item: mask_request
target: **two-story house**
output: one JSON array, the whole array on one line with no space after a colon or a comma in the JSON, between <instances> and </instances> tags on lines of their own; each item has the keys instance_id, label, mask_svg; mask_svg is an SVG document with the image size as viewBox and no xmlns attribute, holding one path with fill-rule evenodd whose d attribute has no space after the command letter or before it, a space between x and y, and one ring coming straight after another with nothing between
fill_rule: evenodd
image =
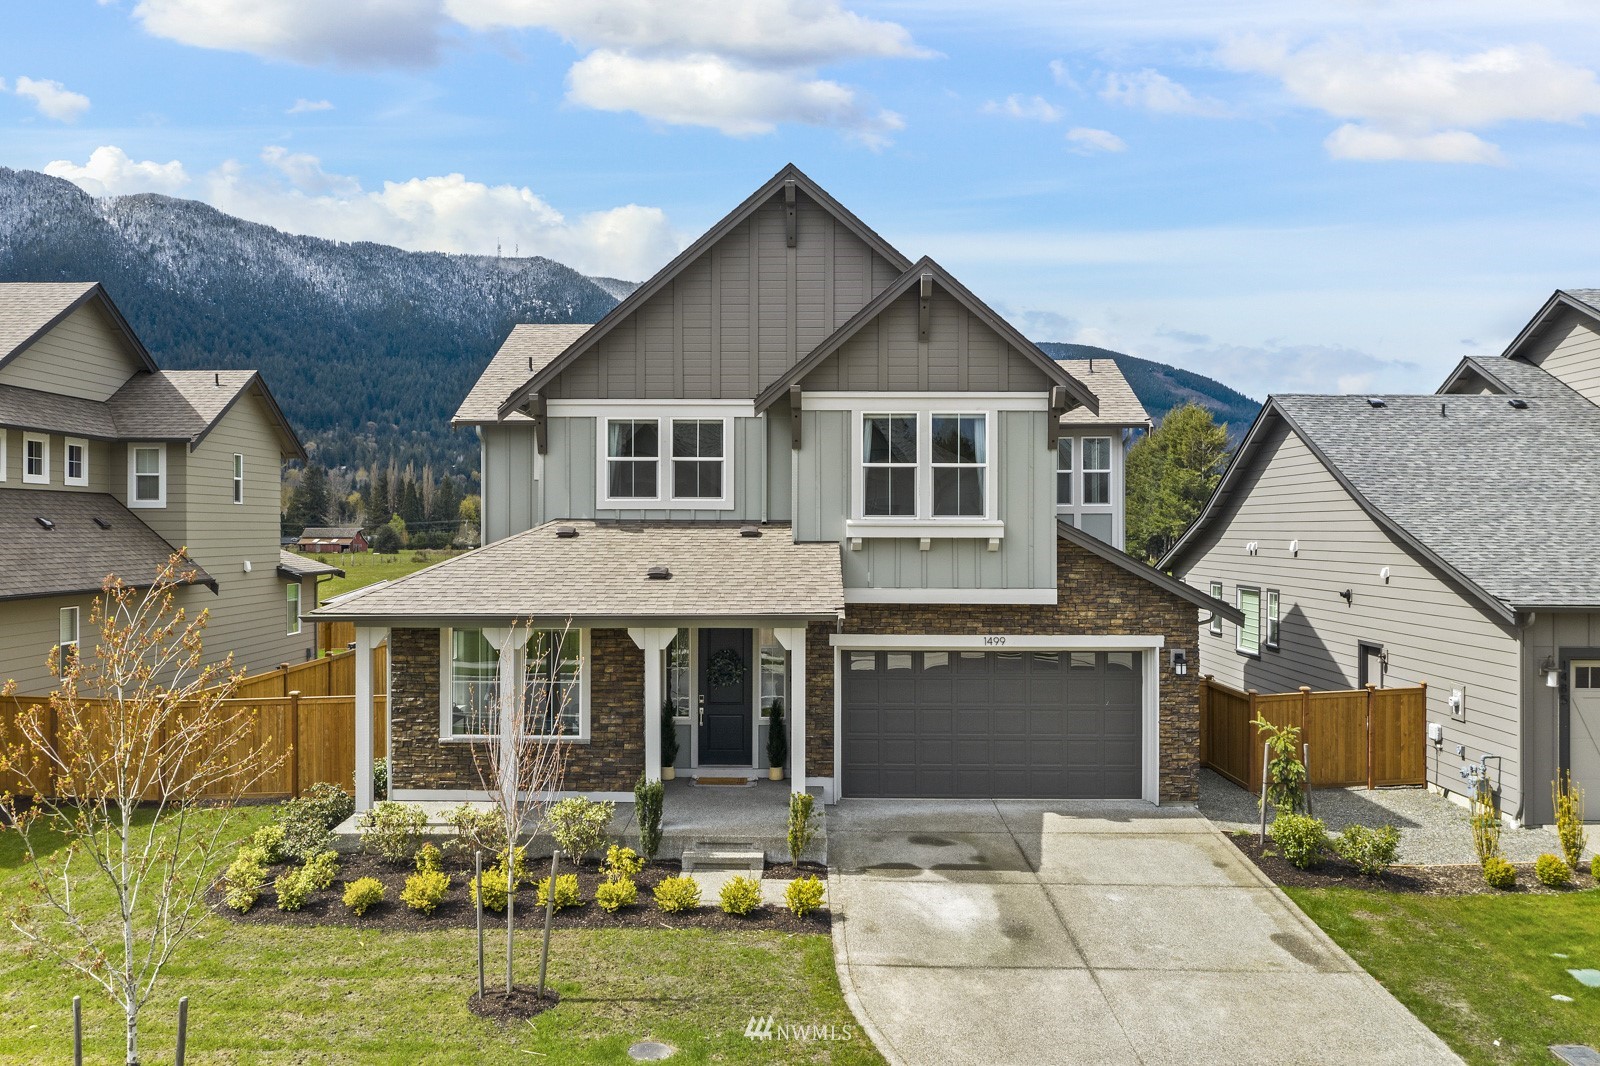
<instances>
[{"instance_id":1,"label":"two-story house","mask_svg":"<svg viewBox=\"0 0 1600 1066\"><path fill-rule=\"evenodd\" d=\"M1236 612L1120 552L1121 434L1148 419L1124 398L1102 417L1094 383L1127 390L1109 362L1077 374L1051 359L930 258L911 261L794 167L786 167L595 325L518 325L455 416L482 437L483 548L317 611L356 624L358 656L387 638L391 665L388 744L394 799L465 799L483 789L475 748L504 737L508 707L544 709L535 731L569 740L567 790L622 798L661 770L662 708L670 699L684 775L764 776L765 737L781 704L793 789L817 788L824 796L1141 797L1154 802L1194 800L1198 744L1193 621L1198 610ZM358 805L370 804L371 717L357 707Z\"/></svg>"},{"instance_id":2,"label":"two-story house","mask_svg":"<svg viewBox=\"0 0 1600 1066\"><path fill-rule=\"evenodd\" d=\"M1213 617L1200 631L1206 670L1230 685L1263 690L1428 684L1428 777L1433 787L1465 797L1486 774L1506 816L1534 826L1552 820L1551 781L1564 772L1594 795L1600 787L1600 408L1600 290L1556 291L1499 358L1464 358L1434 395L1368 396L1288 395L1270 397L1203 512L1160 564L1215 596L1232 600L1247 617L1241 626Z\"/></svg>"},{"instance_id":3,"label":"two-story house","mask_svg":"<svg viewBox=\"0 0 1600 1066\"><path fill-rule=\"evenodd\" d=\"M54 687L47 660L57 645L87 652L97 635L89 624L91 604L112 572L134 586L149 582L177 548L186 549L194 583L180 592L183 607L211 612L204 640L208 660L233 652L237 665L258 671L313 655L312 627L301 622L301 609L315 606L317 576L335 569L279 551L280 464L287 458L305 458L302 446L258 374L251 371L161 371L101 286L94 283L0 283L0 680L16 680L19 694L39 695Z\"/></svg>"}]
</instances>

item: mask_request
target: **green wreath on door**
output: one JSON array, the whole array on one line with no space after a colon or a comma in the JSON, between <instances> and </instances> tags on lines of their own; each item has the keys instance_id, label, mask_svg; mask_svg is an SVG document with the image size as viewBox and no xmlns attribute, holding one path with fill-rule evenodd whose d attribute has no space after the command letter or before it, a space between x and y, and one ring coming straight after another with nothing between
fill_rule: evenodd
<instances>
[{"instance_id":1,"label":"green wreath on door","mask_svg":"<svg viewBox=\"0 0 1600 1066\"><path fill-rule=\"evenodd\" d=\"M729 648L723 648L712 654L707 663L707 687L716 688L739 685L745 678L747 671L746 663L736 650Z\"/></svg>"}]
</instances>

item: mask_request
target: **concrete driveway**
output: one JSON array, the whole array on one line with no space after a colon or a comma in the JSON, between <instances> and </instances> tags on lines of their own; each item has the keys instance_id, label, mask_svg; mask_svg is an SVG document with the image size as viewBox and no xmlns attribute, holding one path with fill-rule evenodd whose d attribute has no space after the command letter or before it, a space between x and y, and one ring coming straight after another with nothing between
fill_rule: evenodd
<instances>
[{"instance_id":1,"label":"concrete driveway","mask_svg":"<svg viewBox=\"0 0 1600 1066\"><path fill-rule=\"evenodd\" d=\"M1313 924L1200 815L1130 802L845 801L828 813L836 962L848 1001L887 1059L900 1063L1288 1064L1292 1063L1441 1064L1461 1061Z\"/></svg>"}]
</instances>

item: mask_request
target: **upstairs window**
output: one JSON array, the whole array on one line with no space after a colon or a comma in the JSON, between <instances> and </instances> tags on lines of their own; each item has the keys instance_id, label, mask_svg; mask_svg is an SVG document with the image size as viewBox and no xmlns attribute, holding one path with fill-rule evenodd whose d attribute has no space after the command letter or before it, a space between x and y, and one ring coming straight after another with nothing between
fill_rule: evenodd
<instances>
[{"instance_id":1,"label":"upstairs window","mask_svg":"<svg viewBox=\"0 0 1600 1066\"><path fill-rule=\"evenodd\" d=\"M64 450L64 484L76 486L86 486L88 482L88 446L86 440L75 438L66 438Z\"/></svg>"},{"instance_id":2,"label":"upstairs window","mask_svg":"<svg viewBox=\"0 0 1600 1066\"><path fill-rule=\"evenodd\" d=\"M658 498L659 422L654 420L613 419L607 422L607 495L614 499L654 500Z\"/></svg>"},{"instance_id":3,"label":"upstairs window","mask_svg":"<svg viewBox=\"0 0 1600 1066\"><path fill-rule=\"evenodd\" d=\"M49 484L49 460L48 437L44 435L23 433L23 462L22 479L24 483L41 484Z\"/></svg>"},{"instance_id":4,"label":"upstairs window","mask_svg":"<svg viewBox=\"0 0 1600 1066\"><path fill-rule=\"evenodd\" d=\"M242 505L244 497L244 458L242 454L236 452L233 456L232 479L232 503Z\"/></svg>"},{"instance_id":5,"label":"upstairs window","mask_svg":"<svg viewBox=\"0 0 1600 1066\"><path fill-rule=\"evenodd\" d=\"M299 634L302 629L301 610L301 585L297 582L292 582L286 586L287 603L286 607L287 617L287 635L293 636Z\"/></svg>"},{"instance_id":6,"label":"upstairs window","mask_svg":"<svg viewBox=\"0 0 1600 1066\"><path fill-rule=\"evenodd\" d=\"M863 515L870 517L916 517L918 450L917 430L918 418L913 414L876 414L864 416L863 461L864 486Z\"/></svg>"},{"instance_id":7,"label":"upstairs window","mask_svg":"<svg viewBox=\"0 0 1600 1066\"><path fill-rule=\"evenodd\" d=\"M63 669L76 660L79 649L79 637L80 615L78 606L60 608L58 627L58 644L60 651L59 663Z\"/></svg>"},{"instance_id":8,"label":"upstairs window","mask_svg":"<svg viewBox=\"0 0 1600 1066\"><path fill-rule=\"evenodd\" d=\"M1060 437L1057 444L1056 489L1058 506L1070 506L1074 500L1073 485L1074 458L1073 453L1074 438Z\"/></svg>"},{"instance_id":9,"label":"upstairs window","mask_svg":"<svg viewBox=\"0 0 1600 1066\"><path fill-rule=\"evenodd\" d=\"M931 449L933 496L933 513L935 517L984 517L986 497L984 483L987 461L986 417L982 415L935 415L931 417Z\"/></svg>"},{"instance_id":10,"label":"upstairs window","mask_svg":"<svg viewBox=\"0 0 1600 1066\"><path fill-rule=\"evenodd\" d=\"M1223 632L1223 621L1220 614L1214 611L1210 613L1208 627L1210 634L1217 636L1221 636ZM1209 592L1212 598L1220 601L1224 593L1223 583L1219 581L1212 581L1209 587Z\"/></svg>"},{"instance_id":11,"label":"upstairs window","mask_svg":"<svg viewBox=\"0 0 1600 1066\"><path fill-rule=\"evenodd\" d=\"M134 508L144 507L149 508L165 506L165 445L156 444L152 445L133 445L129 447L129 473L128 506Z\"/></svg>"},{"instance_id":12,"label":"upstairs window","mask_svg":"<svg viewBox=\"0 0 1600 1066\"><path fill-rule=\"evenodd\" d=\"M1089 437L1082 440L1083 492L1083 504L1088 505L1110 505L1111 499L1112 440L1104 437Z\"/></svg>"},{"instance_id":13,"label":"upstairs window","mask_svg":"<svg viewBox=\"0 0 1600 1066\"><path fill-rule=\"evenodd\" d=\"M720 500L723 494L724 423L720 420L674 419L672 423L672 490L675 500Z\"/></svg>"},{"instance_id":14,"label":"upstairs window","mask_svg":"<svg viewBox=\"0 0 1600 1066\"><path fill-rule=\"evenodd\" d=\"M1236 639L1236 650L1247 655L1260 655L1261 621L1261 597L1259 589L1242 587L1237 590L1236 604L1244 616L1243 624L1238 627Z\"/></svg>"}]
</instances>

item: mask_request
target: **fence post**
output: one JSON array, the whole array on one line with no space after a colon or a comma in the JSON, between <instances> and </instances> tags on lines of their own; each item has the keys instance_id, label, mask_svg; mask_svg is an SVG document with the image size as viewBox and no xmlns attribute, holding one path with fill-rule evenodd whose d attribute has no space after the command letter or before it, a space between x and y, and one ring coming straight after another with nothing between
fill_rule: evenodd
<instances>
[{"instance_id":1,"label":"fence post","mask_svg":"<svg viewBox=\"0 0 1600 1066\"><path fill-rule=\"evenodd\" d=\"M287 730L291 746L288 756L290 772L290 793L292 798L298 798L300 794L300 706L301 694L299 690L293 690L288 693L289 703L289 717Z\"/></svg>"},{"instance_id":2,"label":"fence post","mask_svg":"<svg viewBox=\"0 0 1600 1066\"><path fill-rule=\"evenodd\" d=\"M1210 687L1211 675L1203 675L1199 688L1199 728L1200 765L1209 766L1210 736Z\"/></svg>"},{"instance_id":3,"label":"fence post","mask_svg":"<svg viewBox=\"0 0 1600 1066\"><path fill-rule=\"evenodd\" d=\"M1260 827L1258 843L1264 847L1266 838L1269 760L1270 741L1263 744L1263 762L1260 783L1259 805L1260 809Z\"/></svg>"},{"instance_id":4,"label":"fence post","mask_svg":"<svg viewBox=\"0 0 1600 1066\"><path fill-rule=\"evenodd\" d=\"M1367 789L1372 791L1375 787L1375 685L1369 682L1366 686L1366 732L1367 748L1366 752L1367 774Z\"/></svg>"},{"instance_id":5,"label":"fence post","mask_svg":"<svg viewBox=\"0 0 1600 1066\"><path fill-rule=\"evenodd\" d=\"M288 680L290 664L286 663L280 663L276 669L279 671L277 696L282 697L288 695Z\"/></svg>"},{"instance_id":6,"label":"fence post","mask_svg":"<svg viewBox=\"0 0 1600 1066\"><path fill-rule=\"evenodd\" d=\"M1301 698L1300 715L1301 713L1300 732L1304 748L1310 734L1311 714L1311 699L1312 689L1308 686L1303 685L1298 688ZM1310 775L1309 761L1306 761L1306 786L1308 793L1313 786Z\"/></svg>"},{"instance_id":7,"label":"fence post","mask_svg":"<svg viewBox=\"0 0 1600 1066\"><path fill-rule=\"evenodd\" d=\"M1257 691L1253 689L1246 690L1248 698L1248 716L1246 732L1248 738L1250 729L1259 716L1259 711L1257 705ZM1253 744L1249 744L1246 749L1246 759L1252 754ZM1249 769L1247 760L1245 768L1247 779L1249 779ZM1264 753L1263 760L1263 774L1265 774L1266 758ZM1263 787L1262 795L1264 800L1265 792Z\"/></svg>"}]
</instances>

